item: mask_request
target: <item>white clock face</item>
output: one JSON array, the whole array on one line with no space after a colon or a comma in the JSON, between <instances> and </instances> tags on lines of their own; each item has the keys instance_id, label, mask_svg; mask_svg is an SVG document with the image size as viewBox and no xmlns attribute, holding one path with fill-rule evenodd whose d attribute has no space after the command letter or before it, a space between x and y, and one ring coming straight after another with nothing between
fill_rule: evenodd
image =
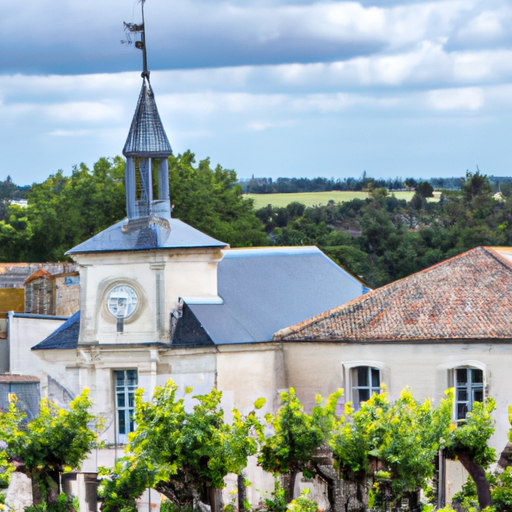
<instances>
[{"instance_id":1,"label":"white clock face","mask_svg":"<svg viewBox=\"0 0 512 512\"><path fill-rule=\"evenodd\" d=\"M137 304L137 295L133 288L127 285L118 285L109 292L107 299L107 305L108 309L113 316L117 318L127 318L135 311Z\"/></svg>"}]
</instances>

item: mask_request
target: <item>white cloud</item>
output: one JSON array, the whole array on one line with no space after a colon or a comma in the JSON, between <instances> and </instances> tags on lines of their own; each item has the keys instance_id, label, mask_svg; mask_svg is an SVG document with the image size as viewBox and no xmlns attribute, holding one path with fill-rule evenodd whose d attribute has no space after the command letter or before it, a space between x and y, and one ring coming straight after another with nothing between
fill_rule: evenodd
<instances>
[{"instance_id":1,"label":"white cloud","mask_svg":"<svg viewBox=\"0 0 512 512\"><path fill-rule=\"evenodd\" d=\"M506 27L510 26L512 15L512 10L509 5L499 9L491 10L486 10L477 14L471 18L456 31L455 37L461 41L472 43L476 41L486 41L499 39L507 33Z\"/></svg>"},{"instance_id":2,"label":"white cloud","mask_svg":"<svg viewBox=\"0 0 512 512\"><path fill-rule=\"evenodd\" d=\"M454 89L430 91L428 94L428 99L433 108L437 110L477 110L483 107L485 99L484 91L480 88L466 88L462 89Z\"/></svg>"}]
</instances>

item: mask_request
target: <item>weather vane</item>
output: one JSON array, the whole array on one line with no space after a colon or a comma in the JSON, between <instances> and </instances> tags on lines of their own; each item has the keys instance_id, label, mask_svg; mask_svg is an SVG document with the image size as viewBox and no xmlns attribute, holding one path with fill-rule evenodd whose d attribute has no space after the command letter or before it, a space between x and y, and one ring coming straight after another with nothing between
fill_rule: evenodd
<instances>
[{"instance_id":1,"label":"weather vane","mask_svg":"<svg viewBox=\"0 0 512 512\"><path fill-rule=\"evenodd\" d=\"M143 54L143 68L142 77L149 80L149 74L147 63L147 59L145 37L144 5L146 0L140 0L142 16L142 24L129 23L123 22L126 40L121 40L121 44L134 44L136 48L142 50Z\"/></svg>"}]
</instances>

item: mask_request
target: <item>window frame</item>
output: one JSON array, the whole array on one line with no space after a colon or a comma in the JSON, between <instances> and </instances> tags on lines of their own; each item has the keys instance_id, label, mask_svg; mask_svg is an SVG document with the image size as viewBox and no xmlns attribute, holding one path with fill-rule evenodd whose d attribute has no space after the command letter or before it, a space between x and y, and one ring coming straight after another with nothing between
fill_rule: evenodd
<instances>
[{"instance_id":1,"label":"window frame","mask_svg":"<svg viewBox=\"0 0 512 512\"><path fill-rule=\"evenodd\" d=\"M361 402L365 402L371 398L375 392L375 394L380 394L382 381L381 375L381 371L379 368L374 366L361 365L359 366L354 366L351 370L352 375L351 390L354 409L359 410ZM366 384L359 384L360 370L365 368L366 372ZM358 398L361 391L368 391L368 398L365 400L356 400L356 394ZM378 386L373 386L373 373L378 371Z\"/></svg>"},{"instance_id":2,"label":"window frame","mask_svg":"<svg viewBox=\"0 0 512 512\"><path fill-rule=\"evenodd\" d=\"M472 411L474 403L480 401L475 399L475 392L481 392L482 402L485 402L486 391L485 376L485 369L471 365L461 365L453 368L452 382L455 394L454 399L454 417L455 421L460 422L465 421L467 414ZM459 381L459 371L463 370L467 372L466 382ZM481 380L479 381L473 379L473 375L476 371L481 373ZM459 391L466 391L466 400L459 399ZM466 409L464 417L461 417L459 407L466 405Z\"/></svg>"},{"instance_id":3,"label":"window frame","mask_svg":"<svg viewBox=\"0 0 512 512\"><path fill-rule=\"evenodd\" d=\"M134 431L136 427L133 418L135 410L134 396L135 392L138 388L138 382L139 378L137 369L130 368L113 370L114 392L114 397L116 434L117 444L128 444L128 434ZM135 378L129 378L128 372L134 372ZM117 378L123 373L123 379Z\"/></svg>"}]
</instances>

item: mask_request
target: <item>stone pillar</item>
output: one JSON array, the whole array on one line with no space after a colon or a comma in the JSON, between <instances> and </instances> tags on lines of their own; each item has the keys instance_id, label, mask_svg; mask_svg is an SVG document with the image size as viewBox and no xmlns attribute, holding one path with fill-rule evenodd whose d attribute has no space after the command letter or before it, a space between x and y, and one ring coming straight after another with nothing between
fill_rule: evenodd
<instances>
[{"instance_id":1,"label":"stone pillar","mask_svg":"<svg viewBox=\"0 0 512 512\"><path fill-rule=\"evenodd\" d=\"M31 481L24 473L18 472L14 472L11 476L11 481L6 493L6 505L8 506L8 510L12 512L24 512L25 507L32 506L33 504L32 486Z\"/></svg>"},{"instance_id":2,"label":"stone pillar","mask_svg":"<svg viewBox=\"0 0 512 512\"><path fill-rule=\"evenodd\" d=\"M169 200L169 183L168 162L168 158L162 158L159 163L158 168L158 199L163 200Z\"/></svg>"},{"instance_id":3,"label":"stone pillar","mask_svg":"<svg viewBox=\"0 0 512 512\"><path fill-rule=\"evenodd\" d=\"M136 209L135 205L136 191L135 166L133 158L129 157L126 162L125 169L125 179L126 201L127 217L131 219L136 217Z\"/></svg>"},{"instance_id":4,"label":"stone pillar","mask_svg":"<svg viewBox=\"0 0 512 512\"><path fill-rule=\"evenodd\" d=\"M165 342L165 282L164 275L165 263L163 262L150 263L150 267L155 273L155 305L156 327L156 331L158 332L159 340Z\"/></svg>"}]
</instances>

